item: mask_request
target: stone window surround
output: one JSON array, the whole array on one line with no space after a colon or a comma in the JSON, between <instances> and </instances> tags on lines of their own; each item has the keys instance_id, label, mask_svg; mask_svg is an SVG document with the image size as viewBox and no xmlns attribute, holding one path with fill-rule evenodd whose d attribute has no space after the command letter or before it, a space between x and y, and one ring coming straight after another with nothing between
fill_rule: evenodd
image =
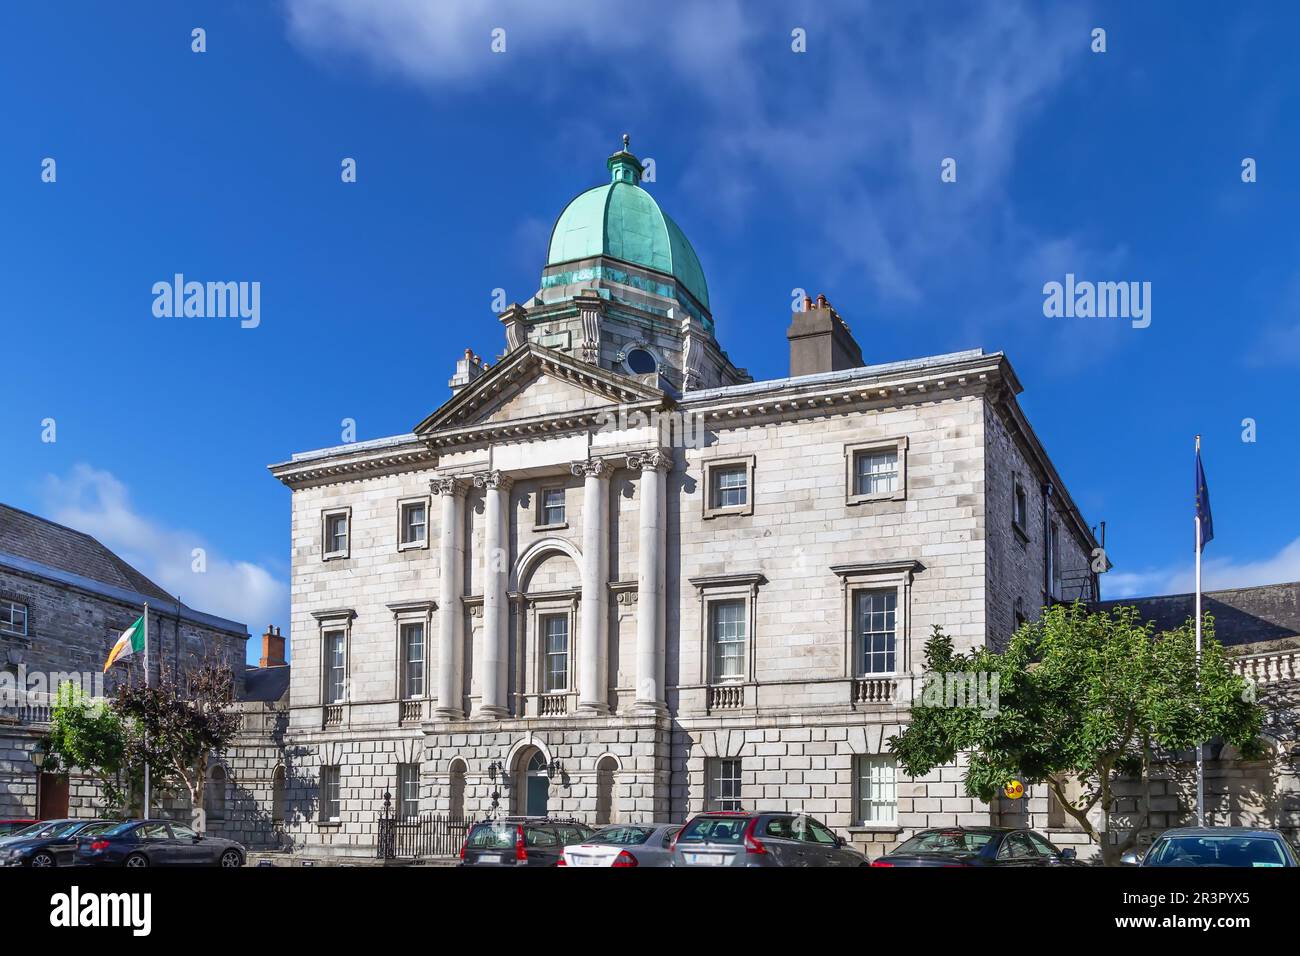
<instances>
[{"instance_id":1,"label":"stone window surround","mask_svg":"<svg viewBox=\"0 0 1300 956\"><path fill-rule=\"evenodd\" d=\"M731 515L752 515L754 510L755 489L754 485L756 456L751 454L720 457L702 460L703 508L703 518L708 519ZM746 487L746 502L742 505L723 507L713 507L713 475L715 471L730 466L747 466Z\"/></svg>"},{"instance_id":2,"label":"stone window surround","mask_svg":"<svg viewBox=\"0 0 1300 956\"><path fill-rule=\"evenodd\" d=\"M544 691L545 656L541 630L541 617L562 613L568 616L569 633L567 689L554 692L554 696L572 696L578 692L578 662L579 654L575 653L575 639L579 634L580 620L581 590L573 589L564 591L541 592L519 596L524 606L523 625L525 629L522 642L527 654L531 652L533 663L528 672L526 696L538 699L551 695Z\"/></svg>"},{"instance_id":3,"label":"stone window surround","mask_svg":"<svg viewBox=\"0 0 1300 956\"><path fill-rule=\"evenodd\" d=\"M321 546L322 560L326 561L340 559L345 559L349 557L351 544L353 537L352 510L350 506L323 509L321 513ZM329 530L330 519L340 515L345 516L347 523L347 548L342 551L328 551L330 539Z\"/></svg>"},{"instance_id":4,"label":"stone window surround","mask_svg":"<svg viewBox=\"0 0 1300 956\"><path fill-rule=\"evenodd\" d=\"M397 551L418 550L425 550L429 548L431 524L431 496L425 495L398 499L397 506ZM403 535L405 531L405 512L409 505L423 504L425 511L425 533L422 540L409 542L403 541ZM349 532L349 545L351 539Z\"/></svg>"},{"instance_id":5,"label":"stone window surround","mask_svg":"<svg viewBox=\"0 0 1300 956\"><path fill-rule=\"evenodd\" d=\"M562 481L551 479L542 482L538 487L536 493L536 502L534 513L533 531L550 531L567 529L569 527L567 503L567 485ZM564 493L565 503L565 521L549 524L544 521L544 500L546 491L560 490Z\"/></svg>"},{"instance_id":6,"label":"stone window surround","mask_svg":"<svg viewBox=\"0 0 1300 956\"><path fill-rule=\"evenodd\" d=\"M396 649L395 700L423 700L430 698L430 687L432 635L432 627L433 617L438 607L436 602L430 600L391 603L385 606L393 613ZM423 692L419 697L408 698L405 693L406 684L405 663L405 647L402 637L402 626L410 623L424 623L424 669Z\"/></svg>"},{"instance_id":7,"label":"stone window surround","mask_svg":"<svg viewBox=\"0 0 1300 956\"><path fill-rule=\"evenodd\" d=\"M831 566L830 571L840 577L843 596L844 637L844 676L850 679L895 677L911 671L910 597L914 574L925 569L917 560L902 560ZM858 636L856 632L856 595L861 592L897 589L895 615L895 672L860 674L857 670L858 652Z\"/></svg>"},{"instance_id":8,"label":"stone window surround","mask_svg":"<svg viewBox=\"0 0 1300 956\"><path fill-rule=\"evenodd\" d=\"M23 628L22 632L0 627L0 635L22 641L31 642L31 607L26 602L8 594L0 593L0 603L16 605L23 609Z\"/></svg>"},{"instance_id":9,"label":"stone window surround","mask_svg":"<svg viewBox=\"0 0 1300 956\"><path fill-rule=\"evenodd\" d=\"M761 572L717 575L691 578L690 583L696 587L699 599L700 633L699 638L700 668L700 683L704 686L713 686L717 683L731 685L739 683L752 683L756 681L756 640L757 600L759 589L768 581ZM746 638L744 674L740 680L732 679L715 683L713 672L712 637L710 632L711 604L733 601L738 599L745 601Z\"/></svg>"},{"instance_id":10,"label":"stone window surround","mask_svg":"<svg viewBox=\"0 0 1300 956\"><path fill-rule=\"evenodd\" d=\"M849 829L853 832L900 832L898 805L898 788L901 772L896 760L891 753L854 753L851 764L852 796L851 825ZM861 802L862 798L860 765L862 761L875 758L894 759L895 773L895 791L894 816L892 820L884 821L866 821L861 818Z\"/></svg>"},{"instance_id":11,"label":"stone window surround","mask_svg":"<svg viewBox=\"0 0 1300 956\"><path fill-rule=\"evenodd\" d=\"M347 722L348 705L351 701L350 675L351 655L350 651L352 623L357 613L351 609L336 609L311 613L318 623L320 652L320 667L319 698L321 707L343 706L344 717L343 724ZM327 634L342 630L344 634L344 695L342 700L332 704L328 702L328 682L329 678Z\"/></svg>"},{"instance_id":12,"label":"stone window surround","mask_svg":"<svg viewBox=\"0 0 1300 956\"><path fill-rule=\"evenodd\" d=\"M736 779L736 793L734 797L725 799L743 807L744 791L743 783L744 775L744 764L742 756L730 756L706 757L704 763L704 811L709 812L718 810L724 799L715 790L715 773L723 763L732 763L736 765L737 777L727 779Z\"/></svg>"},{"instance_id":13,"label":"stone window surround","mask_svg":"<svg viewBox=\"0 0 1300 956\"><path fill-rule=\"evenodd\" d=\"M1027 525L1029 502L1028 490L1019 472L1013 474L1012 479L1011 526L1022 545L1027 545L1030 540ZM1024 500L1023 514L1017 519L1018 504L1022 496Z\"/></svg>"},{"instance_id":14,"label":"stone window surround","mask_svg":"<svg viewBox=\"0 0 1300 956\"><path fill-rule=\"evenodd\" d=\"M846 477L846 504L851 506L875 501L905 500L907 488L907 451L909 443L907 435L844 444L844 450ZM892 492L868 494L858 494L856 490L856 460L860 453L890 449L896 448L898 470L897 489Z\"/></svg>"}]
</instances>

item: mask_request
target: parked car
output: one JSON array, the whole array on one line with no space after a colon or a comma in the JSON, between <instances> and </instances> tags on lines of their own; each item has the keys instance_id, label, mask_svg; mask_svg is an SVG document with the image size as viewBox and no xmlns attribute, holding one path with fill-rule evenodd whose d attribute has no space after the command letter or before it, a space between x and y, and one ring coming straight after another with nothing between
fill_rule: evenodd
<instances>
[{"instance_id":1,"label":"parked car","mask_svg":"<svg viewBox=\"0 0 1300 956\"><path fill-rule=\"evenodd\" d=\"M40 821L33 819L5 819L0 821L0 838L6 837L14 833L19 830L23 830L28 828Z\"/></svg>"},{"instance_id":2,"label":"parked car","mask_svg":"<svg viewBox=\"0 0 1300 956\"><path fill-rule=\"evenodd\" d=\"M808 816L786 812L713 811L697 815L686 824L672 843L672 866L793 867L824 867L867 866L866 858L820 822Z\"/></svg>"},{"instance_id":3,"label":"parked car","mask_svg":"<svg viewBox=\"0 0 1300 956\"><path fill-rule=\"evenodd\" d=\"M1033 830L992 827L949 827L921 831L891 851L871 862L873 867L953 867L976 866L1019 867L1080 865L1072 848L1058 849L1045 837Z\"/></svg>"},{"instance_id":4,"label":"parked car","mask_svg":"<svg viewBox=\"0 0 1300 956\"><path fill-rule=\"evenodd\" d=\"M1275 830L1231 827L1209 827L1205 828L1184 828L1168 830L1158 836L1144 855L1132 850L1121 857L1121 864L1148 867L1234 867L1271 868L1300 866L1295 851L1281 834Z\"/></svg>"},{"instance_id":5,"label":"parked car","mask_svg":"<svg viewBox=\"0 0 1300 956\"><path fill-rule=\"evenodd\" d=\"M594 832L590 827L575 821L554 820L537 817L507 817L500 820L477 823L470 829L460 854L461 866L558 866L566 847L582 843Z\"/></svg>"},{"instance_id":6,"label":"parked car","mask_svg":"<svg viewBox=\"0 0 1300 956\"><path fill-rule=\"evenodd\" d=\"M0 867L9 866L53 867L70 865L74 860L77 836L94 834L118 826L121 821L103 820L65 820L34 827L23 835L6 840L0 848Z\"/></svg>"},{"instance_id":7,"label":"parked car","mask_svg":"<svg viewBox=\"0 0 1300 956\"><path fill-rule=\"evenodd\" d=\"M671 842L681 829L681 825L661 823L645 824L622 824L610 825L598 830L581 843L565 847L558 865L620 868L637 867L666 867L671 865Z\"/></svg>"},{"instance_id":8,"label":"parked car","mask_svg":"<svg viewBox=\"0 0 1300 956\"><path fill-rule=\"evenodd\" d=\"M198 834L188 826L170 821L153 819L129 821L93 835L77 837L76 863L80 865L141 867L158 866L217 866L228 868L244 866L247 854L243 846L231 840Z\"/></svg>"}]
</instances>

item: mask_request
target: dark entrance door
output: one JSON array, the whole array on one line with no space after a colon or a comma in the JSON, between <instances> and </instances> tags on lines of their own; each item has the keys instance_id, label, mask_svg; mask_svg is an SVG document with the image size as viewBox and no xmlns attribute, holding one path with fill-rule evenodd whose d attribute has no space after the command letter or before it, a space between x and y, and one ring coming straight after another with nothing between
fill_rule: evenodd
<instances>
[{"instance_id":1,"label":"dark entrance door","mask_svg":"<svg viewBox=\"0 0 1300 956\"><path fill-rule=\"evenodd\" d=\"M526 769L525 815L544 817L547 815L549 789L549 773L541 751L534 753Z\"/></svg>"},{"instance_id":2,"label":"dark entrance door","mask_svg":"<svg viewBox=\"0 0 1300 956\"><path fill-rule=\"evenodd\" d=\"M39 781L38 818L43 819L67 818L69 805L69 779L67 775L41 772Z\"/></svg>"}]
</instances>

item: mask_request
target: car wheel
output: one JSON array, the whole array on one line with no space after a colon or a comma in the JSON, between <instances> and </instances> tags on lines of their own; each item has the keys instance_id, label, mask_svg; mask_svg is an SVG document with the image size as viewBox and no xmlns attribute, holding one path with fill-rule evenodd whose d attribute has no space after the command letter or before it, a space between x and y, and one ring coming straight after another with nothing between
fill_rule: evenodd
<instances>
[{"instance_id":1,"label":"car wheel","mask_svg":"<svg viewBox=\"0 0 1300 956\"><path fill-rule=\"evenodd\" d=\"M54 867L56 863L52 855L46 852L40 852L33 856L29 865L33 867Z\"/></svg>"},{"instance_id":2,"label":"car wheel","mask_svg":"<svg viewBox=\"0 0 1300 956\"><path fill-rule=\"evenodd\" d=\"M242 858L238 851L232 849L224 852L220 858L219 865L223 868L237 868L242 866Z\"/></svg>"},{"instance_id":3,"label":"car wheel","mask_svg":"<svg viewBox=\"0 0 1300 956\"><path fill-rule=\"evenodd\" d=\"M131 868L144 868L150 865L148 858L142 854L136 853L127 857L124 866Z\"/></svg>"}]
</instances>

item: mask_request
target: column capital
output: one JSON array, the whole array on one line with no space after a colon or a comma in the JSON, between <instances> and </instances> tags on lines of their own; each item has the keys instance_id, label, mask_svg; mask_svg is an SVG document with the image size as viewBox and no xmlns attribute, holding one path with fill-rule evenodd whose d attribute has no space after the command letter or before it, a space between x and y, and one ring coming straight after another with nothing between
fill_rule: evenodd
<instances>
[{"instance_id":1,"label":"column capital","mask_svg":"<svg viewBox=\"0 0 1300 956\"><path fill-rule=\"evenodd\" d=\"M647 450L649 451L630 453L627 457L627 466L631 469L641 470L670 471L674 463L672 453L660 449Z\"/></svg>"},{"instance_id":2,"label":"column capital","mask_svg":"<svg viewBox=\"0 0 1300 956\"><path fill-rule=\"evenodd\" d=\"M430 488L433 494L461 497L465 496L470 486L470 481L463 477L443 477L430 480Z\"/></svg>"},{"instance_id":3,"label":"column capital","mask_svg":"<svg viewBox=\"0 0 1300 956\"><path fill-rule=\"evenodd\" d=\"M473 475L473 482L476 487L483 489L509 491L515 480L507 474L499 470L490 470L490 471Z\"/></svg>"},{"instance_id":4,"label":"column capital","mask_svg":"<svg viewBox=\"0 0 1300 956\"><path fill-rule=\"evenodd\" d=\"M571 472L576 477L587 477L608 478L614 468L608 460L601 458L593 458L571 463Z\"/></svg>"}]
</instances>

